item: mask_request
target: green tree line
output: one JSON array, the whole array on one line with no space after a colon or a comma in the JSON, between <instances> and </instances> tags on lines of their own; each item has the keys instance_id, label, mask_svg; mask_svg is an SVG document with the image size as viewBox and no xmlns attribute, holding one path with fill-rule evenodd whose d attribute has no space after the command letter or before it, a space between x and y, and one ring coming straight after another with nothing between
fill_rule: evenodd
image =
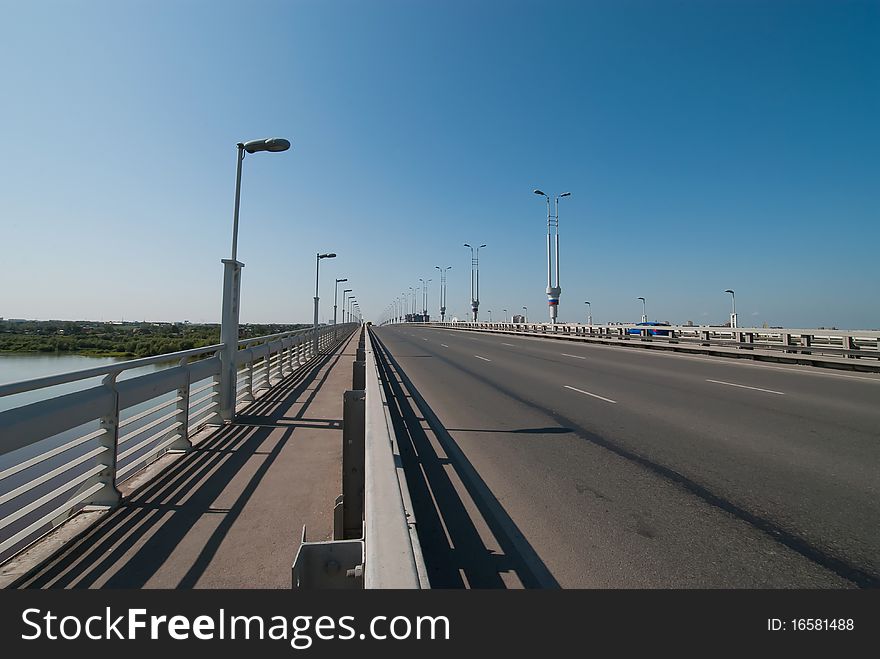
<instances>
[{"instance_id":1,"label":"green tree line","mask_svg":"<svg viewBox=\"0 0 880 659\"><path fill-rule=\"evenodd\" d=\"M216 324L168 323L103 323L84 321L44 321L0 320L0 352L32 352L78 354L96 356L147 357L218 344L220 339L220 326ZM252 324L240 326L240 338L249 338L304 328L307 325Z\"/></svg>"}]
</instances>

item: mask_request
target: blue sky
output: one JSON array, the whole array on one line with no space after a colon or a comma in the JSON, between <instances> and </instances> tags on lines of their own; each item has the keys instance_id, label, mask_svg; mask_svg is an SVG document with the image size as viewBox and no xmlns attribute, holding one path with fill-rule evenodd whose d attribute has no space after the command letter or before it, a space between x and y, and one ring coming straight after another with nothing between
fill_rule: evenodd
<instances>
[{"instance_id":1,"label":"blue sky","mask_svg":"<svg viewBox=\"0 0 880 659\"><path fill-rule=\"evenodd\" d=\"M248 156L244 165L238 257L244 262L242 322L311 322L315 252L336 251L338 259L322 262L321 321L332 315L333 278L348 277L366 316L377 320L392 299L429 276L431 308L437 307L437 265L449 266L448 307L462 318L468 310L470 254L463 242L481 242L481 311L529 307L529 318L546 317L545 260L546 205L531 189L573 193L560 204L562 320L583 320L586 299L597 322L638 320L644 295L651 319L721 323L730 309L726 288L736 289L740 324L880 328L878 241L880 237L880 4L876 2L752 0L525 2L424 1L224 2L213 1L0 2L3 157L0 161L0 240L4 263L0 317L218 321L222 264L230 252L236 141L273 136L291 139L290 152Z\"/></svg>"}]
</instances>

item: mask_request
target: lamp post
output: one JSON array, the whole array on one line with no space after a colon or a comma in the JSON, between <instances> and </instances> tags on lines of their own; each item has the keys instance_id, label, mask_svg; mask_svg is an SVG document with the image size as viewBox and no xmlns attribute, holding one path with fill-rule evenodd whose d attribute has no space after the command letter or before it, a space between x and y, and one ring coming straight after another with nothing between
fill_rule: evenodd
<instances>
[{"instance_id":1,"label":"lamp post","mask_svg":"<svg viewBox=\"0 0 880 659\"><path fill-rule=\"evenodd\" d=\"M524 306L522 308L524 311L524 322L528 323L527 312L527 308L528 307Z\"/></svg>"},{"instance_id":2,"label":"lamp post","mask_svg":"<svg viewBox=\"0 0 880 659\"><path fill-rule=\"evenodd\" d=\"M427 316L427 307L428 283L432 281L432 279L427 279L419 278L419 281L422 282L422 322L426 322Z\"/></svg>"},{"instance_id":3,"label":"lamp post","mask_svg":"<svg viewBox=\"0 0 880 659\"><path fill-rule=\"evenodd\" d=\"M446 272L453 267L451 266L443 268L439 266L434 267L440 271L441 278L440 279L440 308L441 322L445 322L446 304Z\"/></svg>"},{"instance_id":4,"label":"lamp post","mask_svg":"<svg viewBox=\"0 0 880 659\"><path fill-rule=\"evenodd\" d=\"M505 320L504 322L508 322L508 310L506 309L501 310L503 311Z\"/></svg>"},{"instance_id":5,"label":"lamp post","mask_svg":"<svg viewBox=\"0 0 880 659\"><path fill-rule=\"evenodd\" d=\"M643 305L643 314L642 312L641 322L647 322L646 305L646 299L643 297L638 297L637 299L642 301Z\"/></svg>"},{"instance_id":6,"label":"lamp post","mask_svg":"<svg viewBox=\"0 0 880 659\"><path fill-rule=\"evenodd\" d=\"M346 308L348 293L352 292L352 289L344 289L343 294L342 317L343 323L347 322L346 319Z\"/></svg>"},{"instance_id":7,"label":"lamp post","mask_svg":"<svg viewBox=\"0 0 880 659\"><path fill-rule=\"evenodd\" d=\"M735 305L735 294L733 290L728 289L723 292L730 293L732 297L732 311L730 317L730 326L732 329L737 327L737 317Z\"/></svg>"},{"instance_id":8,"label":"lamp post","mask_svg":"<svg viewBox=\"0 0 880 659\"><path fill-rule=\"evenodd\" d=\"M333 321L334 327L337 323L337 313L338 291L338 284L344 282L348 281L347 277L342 279L336 279L335 282L334 307Z\"/></svg>"},{"instance_id":9,"label":"lamp post","mask_svg":"<svg viewBox=\"0 0 880 659\"><path fill-rule=\"evenodd\" d=\"M221 353L220 398L219 402L221 418L225 421L232 421L235 411L236 387L237 376L236 365L236 355L238 347L240 300L240 284L242 263L237 260L237 250L242 164L246 154L253 154L261 151L280 152L290 148L290 142L282 138L270 138L237 143L237 159L231 258L222 260L224 268L221 321L221 342L223 346Z\"/></svg>"},{"instance_id":10,"label":"lamp post","mask_svg":"<svg viewBox=\"0 0 880 659\"><path fill-rule=\"evenodd\" d=\"M479 298L479 249L486 247L487 245L483 244L475 248L469 244L464 244L464 246L470 248L472 253L472 265L471 288L471 302L473 322L476 322L478 318Z\"/></svg>"},{"instance_id":11,"label":"lamp post","mask_svg":"<svg viewBox=\"0 0 880 659\"><path fill-rule=\"evenodd\" d=\"M492 312L491 310L487 310L488 316L488 320L490 324L492 322L492 318L491 316Z\"/></svg>"},{"instance_id":12,"label":"lamp post","mask_svg":"<svg viewBox=\"0 0 880 659\"><path fill-rule=\"evenodd\" d=\"M592 321L591 308L591 304L588 300L584 303L587 305L588 309L588 316L587 321L588 325L592 326L593 322Z\"/></svg>"},{"instance_id":13,"label":"lamp post","mask_svg":"<svg viewBox=\"0 0 880 659\"><path fill-rule=\"evenodd\" d=\"M336 253L326 253L324 254L316 253L316 282L314 302L313 342L315 355L318 351L318 330L319 308L319 269L320 261L325 258L336 258Z\"/></svg>"},{"instance_id":14,"label":"lamp post","mask_svg":"<svg viewBox=\"0 0 880 659\"><path fill-rule=\"evenodd\" d=\"M546 197L547 203L547 216L548 220L547 239L547 286L546 293L548 297L548 304L550 311L550 320L551 324L557 323L558 306L561 293L559 259L558 206L560 198L571 196L570 192L563 193L555 197L555 214L551 214L551 205L550 196L536 188L532 193ZM555 259L551 256L551 242L555 235ZM552 277L555 262L555 284Z\"/></svg>"}]
</instances>

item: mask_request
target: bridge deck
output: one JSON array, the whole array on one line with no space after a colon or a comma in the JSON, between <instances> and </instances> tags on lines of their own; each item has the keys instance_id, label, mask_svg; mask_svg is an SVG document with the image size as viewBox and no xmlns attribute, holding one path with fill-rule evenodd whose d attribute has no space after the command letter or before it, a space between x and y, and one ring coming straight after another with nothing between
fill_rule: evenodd
<instances>
[{"instance_id":1,"label":"bridge deck","mask_svg":"<svg viewBox=\"0 0 880 659\"><path fill-rule=\"evenodd\" d=\"M332 353L321 357L302 372L290 377L243 410L234 423L212 432L155 477L128 494L124 503L18 585L34 588L290 588L291 568L304 524L310 540L332 539L332 503L341 490L342 392L350 387L356 343L349 339Z\"/></svg>"}]
</instances>

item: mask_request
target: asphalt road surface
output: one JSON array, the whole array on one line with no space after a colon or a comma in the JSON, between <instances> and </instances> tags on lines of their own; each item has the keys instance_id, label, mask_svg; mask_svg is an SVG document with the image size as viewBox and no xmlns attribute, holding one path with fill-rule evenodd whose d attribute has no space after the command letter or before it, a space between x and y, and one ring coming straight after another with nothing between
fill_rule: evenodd
<instances>
[{"instance_id":1,"label":"asphalt road surface","mask_svg":"<svg viewBox=\"0 0 880 659\"><path fill-rule=\"evenodd\" d=\"M427 566L433 587L696 588L844 588L880 586L880 376L804 367L759 364L744 360L664 354L641 349L582 345L571 342L399 325L373 329L384 348L389 391L395 393L401 448Z\"/></svg>"}]
</instances>

